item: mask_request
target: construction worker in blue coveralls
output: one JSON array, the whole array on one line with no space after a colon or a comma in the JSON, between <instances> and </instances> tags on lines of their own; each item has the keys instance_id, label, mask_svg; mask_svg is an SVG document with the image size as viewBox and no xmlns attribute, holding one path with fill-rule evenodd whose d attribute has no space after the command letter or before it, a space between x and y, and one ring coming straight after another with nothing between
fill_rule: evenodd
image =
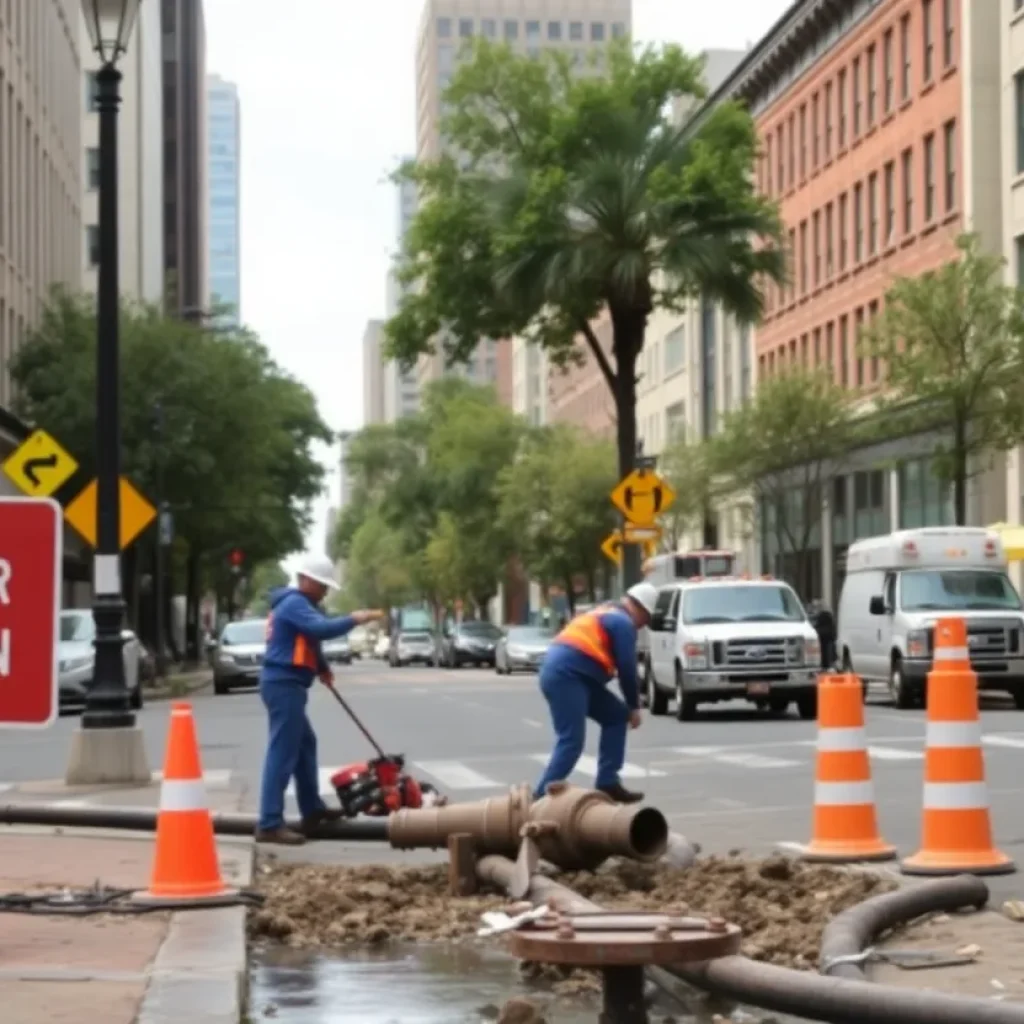
<instances>
[{"instance_id":1,"label":"construction worker in blue coveralls","mask_svg":"<svg viewBox=\"0 0 1024 1024\"><path fill-rule=\"evenodd\" d=\"M649 623L657 598L657 588L643 581L628 590L621 604L605 604L572 619L556 637L545 656L540 675L540 688L548 703L556 738L551 758L534 792L535 799L543 796L550 782L568 780L584 749L587 717L601 726L595 787L617 802L626 804L640 802L644 795L624 788L619 776L625 760L627 729L636 729L641 723L637 677L637 631ZM608 689L608 682L617 675L622 701Z\"/></svg>"},{"instance_id":2,"label":"construction worker in blue coveralls","mask_svg":"<svg viewBox=\"0 0 1024 1024\"><path fill-rule=\"evenodd\" d=\"M321 649L321 642L345 635L358 625L384 617L382 611L358 611L342 617L327 617L319 607L330 589L338 589L331 560L315 556L307 559L297 571L297 586L276 588L271 594L271 609L267 625L267 646L260 681L260 694L268 713L269 737L263 770L256 840L260 842L299 846L305 842L304 834L326 820L341 818L341 809L328 809L320 795L316 737L306 713L309 691L316 677L330 687L335 680ZM285 827L284 815L285 791L293 777L302 824L302 832Z\"/></svg>"}]
</instances>

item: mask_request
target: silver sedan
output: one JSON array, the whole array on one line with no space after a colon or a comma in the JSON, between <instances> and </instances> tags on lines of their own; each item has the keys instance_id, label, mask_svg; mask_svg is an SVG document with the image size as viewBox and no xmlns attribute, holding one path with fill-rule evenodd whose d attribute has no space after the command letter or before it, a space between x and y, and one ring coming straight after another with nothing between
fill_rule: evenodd
<instances>
[{"instance_id":1,"label":"silver sedan","mask_svg":"<svg viewBox=\"0 0 1024 1024\"><path fill-rule=\"evenodd\" d=\"M546 627L532 626L513 626L504 632L497 646L495 658L495 667L498 674L511 674L515 671L538 671L545 655L555 635L554 631Z\"/></svg>"}]
</instances>

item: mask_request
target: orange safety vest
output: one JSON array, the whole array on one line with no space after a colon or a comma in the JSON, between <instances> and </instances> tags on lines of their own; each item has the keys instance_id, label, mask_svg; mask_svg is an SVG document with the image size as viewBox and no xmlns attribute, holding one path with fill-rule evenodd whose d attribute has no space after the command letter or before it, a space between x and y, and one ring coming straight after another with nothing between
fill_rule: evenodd
<instances>
[{"instance_id":1,"label":"orange safety vest","mask_svg":"<svg viewBox=\"0 0 1024 1024\"><path fill-rule=\"evenodd\" d=\"M575 648L598 662L610 676L615 674L616 668L610 640L600 620L600 616L616 609L615 605L605 604L582 614L570 621L556 637L554 642Z\"/></svg>"},{"instance_id":2,"label":"orange safety vest","mask_svg":"<svg viewBox=\"0 0 1024 1024\"><path fill-rule=\"evenodd\" d=\"M318 668L318 660L315 648L311 645L303 635L299 634L294 639L291 664L295 667L310 669L315 672ZM266 643L270 642L273 630L273 614L269 614L267 619L266 630Z\"/></svg>"}]
</instances>

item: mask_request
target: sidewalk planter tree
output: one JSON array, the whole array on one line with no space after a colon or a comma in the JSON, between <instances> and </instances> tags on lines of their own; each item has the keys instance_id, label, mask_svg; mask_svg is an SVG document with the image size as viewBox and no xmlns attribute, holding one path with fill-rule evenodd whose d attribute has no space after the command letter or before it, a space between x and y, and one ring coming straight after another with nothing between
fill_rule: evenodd
<instances>
[{"instance_id":1,"label":"sidewalk planter tree","mask_svg":"<svg viewBox=\"0 0 1024 1024\"><path fill-rule=\"evenodd\" d=\"M934 470L939 478L953 487L955 521L963 526L967 518L967 483L971 475L986 468L986 460L1018 444L1024 436L1024 293L1003 283L1003 259L983 253L978 237L967 233L957 238L957 256L939 269L915 278L897 278L887 294L883 312L862 338L862 353L878 360L886 373L888 390L880 405L892 424L906 431L938 430L940 439L934 455Z\"/></svg>"},{"instance_id":2,"label":"sidewalk planter tree","mask_svg":"<svg viewBox=\"0 0 1024 1024\"><path fill-rule=\"evenodd\" d=\"M618 473L632 470L636 454L636 371L650 314L657 308L679 309L700 294L743 321L756 321L762 309L761 280L784 278L776 208L755 193L756 133L749 114L733 103L722 103L694 133L675 123L668 113L674 100L695 105L703 96L701 63L674 46L636 50L626 42L612 44L593 73L575 73L568 53L550 51L535 59L478 39L444 95L446 152L438 159L403 168L400 175L416 183L422 201L407 235L400 276L408 289L398 312L386 326L390 353L406 365L439 346L447 363L466 362L482 339L523 338L546 349L557 366L577 357L580 338L599 366L616 404ZM605 311L612 325L612 360L602 349L590 324ZM627 548L626 582L639 576L639 552Z\"/></svg>"}]
</instances>

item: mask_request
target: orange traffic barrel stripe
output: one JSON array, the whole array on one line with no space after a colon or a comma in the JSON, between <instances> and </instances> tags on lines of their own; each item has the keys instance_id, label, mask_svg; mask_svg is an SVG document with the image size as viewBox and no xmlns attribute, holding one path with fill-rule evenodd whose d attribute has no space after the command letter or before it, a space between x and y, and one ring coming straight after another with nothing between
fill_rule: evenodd
<instances>
[{"instance_id":1,"label":"orange traffic barrel stripe","mask_svg":"<svg viewBox=\"0 0 1024 1024\"><path fill-rule=\"evenodd\" d=\"M855 675L823 675L818 686L818 733L812 838L802 855L805 860L838 863L887 860L896 856L896 850L880 838L878 831L874 792L864 727L862 683Z\"/></svg>"}]
</instances>

